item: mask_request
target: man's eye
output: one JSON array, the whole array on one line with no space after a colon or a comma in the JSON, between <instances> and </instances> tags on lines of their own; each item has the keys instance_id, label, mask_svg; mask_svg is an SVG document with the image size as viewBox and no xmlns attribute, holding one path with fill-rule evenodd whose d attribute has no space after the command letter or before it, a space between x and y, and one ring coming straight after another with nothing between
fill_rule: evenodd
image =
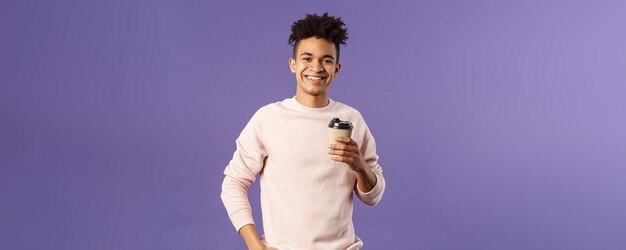
<instances>
[{"instance_id":1,"label":"man's eye","mask_svg":"<svg viewBox=\"0 0 626 250\"><path fill-rule=\"evenodd\" d=\"M327 63L333 63L333 61L331 60L325 60L322 62Z\"/></svg>"},{"instance_id":2,"label":"man's eye","mask_svg":"<svg viewBox=\"0 0 626 250\"><path fill-rule=\"evenodd\" d=\"M310 62L312 59L310 58L303 58L304 61Z\"/></svg>"}]
</instances>

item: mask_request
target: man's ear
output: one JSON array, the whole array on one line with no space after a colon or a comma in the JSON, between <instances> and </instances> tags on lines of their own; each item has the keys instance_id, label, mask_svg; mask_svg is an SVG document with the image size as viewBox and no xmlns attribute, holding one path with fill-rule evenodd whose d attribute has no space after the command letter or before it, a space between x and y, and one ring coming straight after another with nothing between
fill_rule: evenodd
<instances>
[{"instance_id":1,"label":"man's ear","mask_svg":"<svg viewBox=\"0 0 626 250\"><path fill-rule=\"evenodd\" d=\"M289 66L290 70L292 73L296 73L296 63L294 59L293 58L289 58Z\"/></svg>"},{"instance_id":2,"label":"man's ear","mask_svg":"<svg viewBox=\"0 0 626 250\"><path fill-rule=\"evenodd\" d=\"M338 62L335 66L335 74L338 74L340 70L342 65L339 63Z\"/></svg>"}]
</instances>

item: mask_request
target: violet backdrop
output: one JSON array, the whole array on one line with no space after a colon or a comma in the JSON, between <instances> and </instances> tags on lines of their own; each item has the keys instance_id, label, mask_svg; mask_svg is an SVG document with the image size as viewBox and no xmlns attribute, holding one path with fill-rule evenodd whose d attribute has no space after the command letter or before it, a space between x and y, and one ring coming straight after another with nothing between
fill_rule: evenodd
<instances>
[{"instance_id":1,"label":"violet backdrop","mask_svg":"<svg viewBox=\"0 0 626 250\"><path fill-rule=\"evenodd\" d=\"M0 2L0 107L1 111L0 158L0 243L4 249L244 249L219 199L222 173L235 148L234 140L253 113L262 105L294 96L296 84L287 64L292 49L287 44L291 23L309 13L341 15L349 28L348 45L342 48L342 74L335 80L330 97L360 109L374 134L388 186L381 204L372 208L356 202L354 217L357 233L365 240L365 249L431 249L435 250L534 249L626 249L626 66L626 2L622 1L251 1L181 1L167 0L49 1L12 0ZM257 182L250 191L257 221L260 225Z\"/></svg>"}]
</instances>

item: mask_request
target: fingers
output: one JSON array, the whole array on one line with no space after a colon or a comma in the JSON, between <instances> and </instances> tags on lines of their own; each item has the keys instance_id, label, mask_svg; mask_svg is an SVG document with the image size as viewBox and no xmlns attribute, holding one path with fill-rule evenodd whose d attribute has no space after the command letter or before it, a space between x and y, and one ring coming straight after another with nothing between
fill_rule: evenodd
<instances>
[{"instance_id":1,"label":"fingers","mask_svg":"<svg viewBox=\"0 0 626 250\"><path fill-rule=\"evenodd\" d=\"M344 144L330 144L328 153L329 153L331 160L339 162L348 163L346 164L352 165L357 162L357 160L360 156L359 148L357 143L349 137L337 137L335 141L346 143Z\"/></svg>"},{"instance_id":2,"label":"fingers","mask_svg":"<svg viewBox=\"0 0 626 250\"><path fill-rule=\"evenodd\" d=\"M332 155L330 156L331 160L333 160L338 162L342 162L347 164L350 165L354 164L356 162L356 158L349 157L343 156Z\"/></svg>"},{"instance_id":3,"label":"fingers","mask_svg":"<svg viewBox=\"0 0 626 250\"><path fill-rule=\"evenodd\" d=\"M358 145L355 141L348 137L337 137L336 141L346 143L344 144L329 144L329 148L334 149L351 151L359 152Z\"/></svg>"},{"instance_id":4,"label":"fingers","mask_svg":"<svg viewBox=\"0 0 626 250\"><path fill-rule=\"evenodd\" d=\"M357 146L346 145L340 144L330 144L329 147L329 149L333 150L337 150L353 152L359 152L359 150Z\"/></svg>"},{"instance_id":5,"label":"fingers","mask_svg":"<svg viewBox=\"0 0 626 250\"><path fill-rule=\"evenodd\" d=\"M357 143L349 137L338 137L336 140L339 142L343 142L348 144L330 144L328 152L331 159L338 162L342 162L351 165L356 162L356 161L360 155Z\"/></svg>"},{"instance_id":6,"label":"fingers","mask_svg":"<svg viewBox=\"0 0 626 250\"><path fill-rule=\"evenodd\" d=\"M335 150L329 149L328 153L331 155L336 156L346 157L351 158L355 158L359 155L357 153L349 151L341 150Z\"/></svg>"},{"instance_id":7,"label":"fingers","mask_svg":"<svg viewBox=\"0 0 626 250\"><path fill-rule=\"evenodd\" d=\"M356 145L356 142L349 137L338 137L337 136L336 141L346 143L344 144L352 145Z\"/></svg>"}]
</instances>

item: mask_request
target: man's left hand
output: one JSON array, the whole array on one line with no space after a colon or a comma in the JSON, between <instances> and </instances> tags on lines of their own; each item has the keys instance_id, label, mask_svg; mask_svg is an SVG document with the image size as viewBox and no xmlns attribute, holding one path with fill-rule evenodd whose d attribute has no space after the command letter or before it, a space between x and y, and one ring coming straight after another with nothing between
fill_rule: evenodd
<instances>
[{"instance_id":1,"label":"man's left hand","mask_svg":"<svg viewBox=\"0 0 626 250\"><path fill-rule=\"evenodd\" d=\"M358 146L357 142L348 137L337 137L336 141L338 142L347 143L345 144L330 144L328 153L329 153L331 159L338 162L342 162L347 164L351 169L358 172L363 170L365 165Z\"/></svg>"}]
</instances>

